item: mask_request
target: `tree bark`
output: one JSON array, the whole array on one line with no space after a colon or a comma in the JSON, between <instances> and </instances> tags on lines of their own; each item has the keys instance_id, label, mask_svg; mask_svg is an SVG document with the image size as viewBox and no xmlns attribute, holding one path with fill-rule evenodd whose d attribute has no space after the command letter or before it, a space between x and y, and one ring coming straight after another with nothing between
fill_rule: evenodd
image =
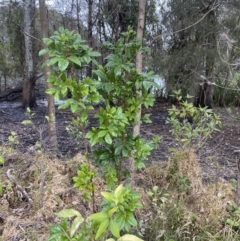
<instances>
[{"instance_id":1,"label":"tree bark","mask_svg":"<svg viewBox=\"0 0 240 241\"><path fill-rule=\"evenodd\" d=\"M22 105L24 108L31 107L29 108L37 106L36 105L35 90L35 82L36 82L34 66L35 66L34 53L34 45L32 36L34 36L34 30L35 8L35 0L25 0L24 11L24 29L25 35L24 33L25 47L25 65L26 63L25 70L26 74L25 75L25 79L23 83L23 91Z\"/></svg>"},{"instance_id":2,"label":"tree bark","mask_svg":"<svg viewBox=\"0 0 240 241\"><path fill-rule=\"evenodd\" d=\"M55 110L54 97L51 95L47 95L48 105L48 119L49 117L48 126L49 136L50 142L50 146L51 150L56 151L58 150L57 140L55 114ZM48 33L48 25L47 10L45 2L45 0L39 0L39 6L40 16L41 28L42 36L43 38L47 38L49 34ZM44 70L44 74L46 81L46 85L47 89L52 88L52 86L48 81L47 83L48 75L49 71L50 73L50 67L45 65ZM44 62L48 60L50 58L49 57L46 53L43 57ZM43 42L43 48L46 48L46 46Z\"/></svg>"},{"instance_id":3,"label":"tree bark","mask_svg":"<svg viewBox=\"0 0 240 241\"><path fill-rule=\"evenodd\" d=\"M77 19L77 26L78 32L80 35L81 31L81 26L79 12L80 12L80 8L79 1L78 0L76 1L76 5Z\"/></svg>"},{"instance_id":4,"label":"tree bark","mask_svg":"<svg viewBox=\"0 0 240 241\"><path fill-rule=\"evenodd\" d=\"M139 0L139 11L138 18L137 37L138 39L142 39L143 37L144 24L145 20L145 16L146 0ZM141 111L141 106L138 106L139 109L135 125L133 129L133 136L135 137L139 135L140 133L140 129ZM142 73L143 63L143 59L142 52L141 50L137 53L136 60L136 70L140 73ZM134 158L132 158L130 159L131 163L131 186L133 186L133 182L135 169L134 164L135 161ZM142 92L140 91L136 93L136 94L141 96L142 94Z\"/></svg>"},{"instance_id":5,"label":"tree bark","mask_svg":"<svg viewBox=\"0 0 240 241\"><path fill-rule=\"evenodd\" d=\"M89 47L93 48L93 36L92 32L93 26L92 14L93 6L93 0L87 0L88 6L88 43ZM92 73L92 62L90 62L87 68L87 76L91 77Z\"/></svg>"},{"instance_id":6,"label":"tree bark","mask_svg":"<svg viewBox=\"0 0 240 241\"><path fill-rule=\"evenodd\" d=\"M145 14L146 0L139 0L139 11L138 20L137 37L138 39L142 39L143 37L144 24L145 18ZM140 73L142 73L143 63L143 59L142 52L141 50L137 53L136 60L136 70ZM136 124L135 124L133 132L133 135L136 136L140 134L140 128L141 110L141 106L139 106L139 111ZM141 95L142 95L141 91L136 94Z\"/></svg>"}]
</instances>

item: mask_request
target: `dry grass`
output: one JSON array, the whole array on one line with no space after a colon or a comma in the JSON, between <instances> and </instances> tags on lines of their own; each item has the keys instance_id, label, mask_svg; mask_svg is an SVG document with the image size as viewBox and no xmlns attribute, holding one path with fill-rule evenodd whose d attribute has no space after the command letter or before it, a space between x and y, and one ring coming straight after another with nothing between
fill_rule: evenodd
<instances>
[{"instance_id":1,"label":"dry grass","mask_svg":"<svg viewBox=\"0 0 240 241\"><path fill-rule=\"evenodd\" d=\"M168 161L169 162L156 164L147 168L145 171L145 184L147 187L158 186L159 190L166 189L169 195L167 204L160 211L168 213L169 211L173 217L167 217L164 224L165 228L171 229L175 225L177 225L175 232L184 229L190 239L204 233L204 235L217 234L223 234L223 229L224 217L226 214L226 205L234 202L234 195L232 185L224 181L208 184L202 184L201 169L193 150L181 150L174 152ZM155 207L149 210L149 205L146 205L144 209L150 213L146 216L152 216L152 222L149 232L151 232L151 228L161 230L164 227L161 226L156 227L157 219L156 214L159 214L159 210ZM191 185L190 191L180 191L178 181L179 175L186 177L189 183L185 185ZM170 210L174 209L174 205L178 205L181 215L178 214L174 222L174 214Z\"/></svg>"},{"instance_id":2,"label":"dry grass","mask_svg":"<svg viewBox=\"0 0 240 241\"><path fill-rule=\"evenodd\" d=\"M48 227L60 220L54 214L64 208L73 208L81 212L82 216L86 216L92 211L90 206L83 200L81 192L72 186L72 176L76 174L79 164L85 161L84 157L78 153L73 159L66 162L56 159L52 159L45 155L37 152L32 156L28 156L18 153L13 152L12 158L7 158L6 163L0 176L0 181L3 185L4 189L4 194L0 198L0 218L4 213L4 220L0 220L0 230L3 230L0 240L12 240L14 234L16 240L23 238L22 240L46 240L49 235ZM7 178L5 174L10 167L13 170L12 175L18 184L24 188L33 201L32 205L28 202ZM100 192L103 188L104 183L100 178L96 178L95 182L97 186L96 199L98 204L100 201ZM44 184L43 188L41 190L41 184Z\"/></svg>"},{"instance_id":3,"label":"dry grass","mask_svg":"<svg viewBox=\"0 0 240 241\"><path fill-rule=\"evenodd\" d=\"M13 151L7 158L6 163L0 176L0 181L4 187L4 193L0 198L0 230L3 230L1 238L5 241L13 239L15 234L15 240L46 240L49 235L48 227L60 220L55 215L55 213L65 208L73 208L81 212L85 217L92 212L91 207L83 200L81 192L72 187L72 176L75 176L79 165L87 160L79 153L71 160L64 162L57 159L52 159L47 156L37 152L32 156L27 156ZM146 226L150 225L149 232L153 233L162 228L156 220L159 214L159 210L152 202L146 191L157 185L160 192L163 188L169 193L168 200L165 208L170 210L176 203L181 204L181 216L174 220L174 214L171 213L172 217L168 220L165 220L165 228L169 220L169 229L176 225L180 225L176 229L181 230L181 228L195 236L199 235L203 229L207 230L209 236L227 231L225 226L223 229L223 218L226 213L225 209L227 203L233 203L234 197L231 185L225 182L220 182L204 185L201 178L201 170L193 150L182 150L173 154L167 162L152 165L147 168L138 174L136 183L139 183L137 190L141 196L141 201L144 207L137 212L138 221L143 220ZM28 202L7 178L4 174L9 168L13 169L12 174L17 181L27 192L33 200L33 205L30 207ZM97 185L96 192L96 202L98 205L101 201L100 192L106 188L105 182L100 177L96 177L94 181ZM188 179L191 190L187 192L179 191L178 178L180 174ZM44 186L41 190L41 185L43 181L42 171L44 171ZM1 219L3 213L5 218ZM153 238L148 240L157 240Z\"/></svg>"}]
</instances>

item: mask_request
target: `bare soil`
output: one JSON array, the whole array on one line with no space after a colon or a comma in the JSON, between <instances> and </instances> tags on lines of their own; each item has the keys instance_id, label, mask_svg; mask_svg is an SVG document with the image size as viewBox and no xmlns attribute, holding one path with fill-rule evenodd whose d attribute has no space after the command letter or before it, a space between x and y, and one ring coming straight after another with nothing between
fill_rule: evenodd
<instances>
[{"instance_id":1,"label":"bare soil","mask_svg":"<svg viewBox=\"0 0 240 241\"><path fill-rule=\"evenodd\" d=\"M237 167L236 162L238 156L232 152L240 149L240 108L215 108L214 111L220 115L223 125L220 131L213 133L212 138L209 138L201 149L196 150L200 165L202 169L204 179L210 181L216 177L226 179L236 178ZM20 106L0 108L0 144L6 144L9 136L13 130L17 135L19 144L14 147L25 154L30 154L35 147L36 142L42 140L43 147L48 151L48 130L46 118L47 113L47 109L44 105L31 110L34 115L32 118L34 125L23 125L21 121L28 119L25 110L20 107ZM162 135L162 140L147 161L147 163L155 163L168 160L170 153L168 148L179 146L170 132L171 126L165 123L168 115L167 110L170 106L168 103L161 102L157 102L154 108L143 111L151 114L152 123L142 125L141 131L143 136L150 138L154 135ZM56 115L57 131L59 150L58 158L65 159L73 156L77 153L84 149L83 145L67 133L66 127L71 124L72 115L69 111L57 110ZM90 126L98 125L93 116L90 119Z\"/></svg>"}]
</instances>

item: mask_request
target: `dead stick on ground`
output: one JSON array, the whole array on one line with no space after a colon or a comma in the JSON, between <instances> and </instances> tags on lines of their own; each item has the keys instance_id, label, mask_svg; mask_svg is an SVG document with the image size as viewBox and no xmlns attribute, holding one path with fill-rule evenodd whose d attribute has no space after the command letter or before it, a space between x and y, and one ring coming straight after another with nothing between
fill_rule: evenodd
<instances>
[{"instance_id":1,"label":"dead stick on ground","mask_svg":"<svg viewBox=\"0 0 240 241\"><path fill-rule=\"evenodd\" d=\"M23 187L19 184L17 182L14 178L10 173L11 173L12 169L9 169L6 173L6 175L8 178L16 187L23 195L28 201L32 206L33 202L33 201L31 197L30 196Z\"/></svg>"},{"instance_id":2,"label":"dead stick on ground","mask_svg":"<svg viewBox=\"0 0 240 241\"><path fill-rule=\"evenodd\" d=\"M41 209L43 206L43 191L45 182L45 178L44 167L42 159L40 162L41 176L40 191L39 196L40 194L39 200L39 204Z\"/></svg>"}]
</instances>

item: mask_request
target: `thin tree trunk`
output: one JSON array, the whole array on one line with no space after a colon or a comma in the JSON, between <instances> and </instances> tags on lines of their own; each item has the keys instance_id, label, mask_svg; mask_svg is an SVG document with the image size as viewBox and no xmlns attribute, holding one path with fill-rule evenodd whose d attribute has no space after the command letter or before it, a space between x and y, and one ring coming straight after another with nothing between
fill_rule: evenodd
<instances>
[{"instance_id":1,"label":"thin tree trunk","mask_svg":"<svg viewBox=\"0 0 240 241\"><path fill-rule=\"evenodd\" d=\"M81 26L79 14L80 10L79 2L80 1L76 0L76 5L77 19L77 25L79 35L81 31Z\"/></svg>"},{"instance_id":2,"label":"thin tree trunk","mask_svg":"<svg viewBox=\"0 0 240 241\"><path fill-rule=\"evenodd\" d=\"M145 20L145 16L146 0L139 0L139 7L138 20L137 37L138 39L142 39L143 37L144 24ZM141 111L141 106L139 106L139 111L137 117L136 123L133 129L133 136L135 137L139 135L140 133L140 129ZM136 70L140 73L142 73L143 63L143 59L142 52L141 50L137 53L136 62ZM134 165L134 160L135 159L131 158L131 176L132 174L131 181L131 186L133 185L134 173L135 170ZM142 93L141 91L136 93L138 95L142 95Z\"/></svg>"},{"instance_id":3,"label":"thin tree trunk","mask_svg":"<svg viewBox=\"0 0 240 241\"><path fill-rule=\"evenodd\" d=\"M142 39L143 37L144 24L145 18L145 14L146 0L139 0L139 11L138 20L137 37L138 39ZM143 60L142 51L140 51L137 53L136 62L136 70L140 73L142 73L143 64ZM139 111L137 121L134 127L133 134L135 136L139 135L140 133L140 128L141 110L141 106L139 106ZM142 95L141 91L136 94Z\"/></svg>"},{"instance_id":4,"label":"thin tree trunk","mask_svg":"<svg viewBox=\"0 0 240 241\"><path fill-rule=\"evenodd\" d=\"M57 151L57 141L55 117L55 110L54 97L51 95L47 95L48 105L48 115L49 119L48 124L49 133L50 145L51 150L56 151ZM49 34L48 33L48 22L46 5L45 4L45 0L39 0L39 6L40 16L41 28L42 36L43 38L47 38ZM48 74L50 71L50 67L45 65L44 70L44 74L46 81L47 81L48 78ZM46 53L43 57L44 62L48 60L50 58L49 57ZM52 85L48 82L47 82L46 83L46 87L47 89L52 88ZM46 48L45 44L43 44L43 48Z\"/></svg>"},{"instance_id":5,"label":"thin tree trunk","mask_svg":"<svg viewBox=\"0 0 240 241\"><path fill-rule=\"evenodd\" d=\"M92 31L93 25L92 16L93 4L93 0L87 0L88 6L88 43L89 47L93 47L93 36ZM92 74L92 62L90 62L87 68L87 76L91 76Z\"/></svg>"},{"instance_id":6,"label":"thin tree trunk","mask_svg":"<svg viewBox=\"0 0 240 241\"><path fill-rule=\"evenodd\" d=\"M25 46L25 63L26 65L25 70L26 74L25 75L25 79L23 85L23 92L22 105L24 108L31 107L35 107L36 105L35 90L35 83L36 81L34 67L35 63L34 58L34 49L33 38L34 34L35 4L35 0L25 0L24 10L24 28L25 36L24 34Z\"/></svg>"}]
</instances>

